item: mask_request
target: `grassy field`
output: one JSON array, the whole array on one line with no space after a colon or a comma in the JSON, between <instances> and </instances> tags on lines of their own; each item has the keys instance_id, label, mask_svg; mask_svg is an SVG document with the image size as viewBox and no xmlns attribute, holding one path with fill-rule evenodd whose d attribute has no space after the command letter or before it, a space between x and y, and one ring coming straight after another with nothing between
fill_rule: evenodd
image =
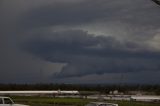
<instances>
[{"instance_id":1,"label":"grassy field","mask_svg":"<svg viewBox=\"0 0 160 106\"><path fill-rule=\"evenodd\" d=\"M28 104L32 106L83 106L88 103L94 101L92 100L84 99L68 98L53 98L49 97L51 98L47 97L12 97L15 102L18 103ZM160 106L160 103L153 103L137 102L121 101L107 101L113 103L118 103L119 105L120 106Z\"/></svg>"}]
</instances>

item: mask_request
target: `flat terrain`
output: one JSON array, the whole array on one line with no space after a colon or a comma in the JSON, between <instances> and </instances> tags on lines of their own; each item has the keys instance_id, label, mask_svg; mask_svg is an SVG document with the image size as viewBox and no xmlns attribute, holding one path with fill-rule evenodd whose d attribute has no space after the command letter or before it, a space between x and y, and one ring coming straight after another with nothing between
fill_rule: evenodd
<instances>
[{"instance_id":1,"label":"flat terrain","mask_svg":"<svg viewBox=\"0 0 160 106\"><path fill-rule=\"evenodd\" d=\"M18 103L28 104L32 106L83 106L88 103L93 101L94 100L84 99L68 98L61 98L45 97L12 97L15 102ZM121 101L107 101L113 103L118 103L119 105L120 106L160 106L160 103L153 103L137 102Z\"/></svg>"}]
</instances>

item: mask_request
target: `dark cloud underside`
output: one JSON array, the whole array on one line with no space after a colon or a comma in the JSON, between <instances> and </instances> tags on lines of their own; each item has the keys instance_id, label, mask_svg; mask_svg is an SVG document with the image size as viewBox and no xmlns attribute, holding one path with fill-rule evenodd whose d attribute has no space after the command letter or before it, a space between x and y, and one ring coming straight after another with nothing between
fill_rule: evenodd
<instances>
[{"instance_id":1,"label":"dark cloud underside","mask_svg":"<svg viewBox=\"0 0 160 106\"><path fill-rule=\"evenodd\" d=\"M60 73L56 74L56 77L65 77L82 76L90 74L95 74L116 73L126 72L153 71L159 71L160 67L159 68L160 62L159 60L160 58L159 52L149 51L144 49L146 48L140 49L138 45L130 43L129 47L128 45L128 41L127 43L122 43L111 37L106 37L100 36L94 37L94 36L82 31L78 30L67 30L69 31L53 32L50 34L53 37L49 39L34 39L26 44L25 45L24 49L33 54L44 60L54 62L62 63L66 63L67 65L62 69Z\"/></svg>"}]
</instances>

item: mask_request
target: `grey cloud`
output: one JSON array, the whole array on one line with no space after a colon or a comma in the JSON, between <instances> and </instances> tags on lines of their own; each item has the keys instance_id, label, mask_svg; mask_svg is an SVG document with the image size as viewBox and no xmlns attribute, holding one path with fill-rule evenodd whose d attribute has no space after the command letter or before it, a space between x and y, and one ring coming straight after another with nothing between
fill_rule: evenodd
<instances>
[{"instance_id":1,"label":"grey cloud","mask_svg":"<svg viewBox=\"0 0 160 106\"><path fill-rule=\"evenodd\" d=\"M17 25L19 25L21 30L26 29L30 31L29 29L38 29L57 26L60 25L68 27L74 28L74 26L86 26L93 23L98 22L105 24L106 29L114 29L114 26L116 26L115 22L119 22L120 23L119 28L119 30L128 32L126 36L128 36L125 38L132 40L136 42L140 42L144 40L146 41L152 39L155 35L157 30L159 29L160 25L158 22L160 18L159 14L159 10L151 1L141 0L133 0L135 1L130 0L116 1L102 0L98 1L86 0L87 1L75 2L64 2L66 3L60 2L56 2L46 6L46 5L35 8L27 12L25 12L19 20L22 21ZM124 31L121 28L121 25L125 26L125 30ZM112 23L112 26L108 25L108 23ZM117 34L121 36L122 36L122 40L123 39L123 35ZM95 26L100 28L102 26Z\"/></svg>"},{"instance_id":2,"label":"grey cloud","mask_svg":"<svg viewBox=\"0 0 160 106\"><path fill-rule=\"evenodd\" d=\"M146 46L140 45L155 36L156 30L160 28L159 19L160 19L159 10L156 5L149 0L123 0L119 1L115 0L98 0L96 1L90 0L35 0L31 1L21 0L10 1L2 0L0 2L0 36L0 45L1 49L0 58L1 81L4 82L4 77L9 77L7 82L15 81L16 82L23 81L27 82L40 81L39 71L41 67L47 67L43 64L49 64L46 62L55 63L64 63L66 64L59 73L52 75L55 77L67 77L82 76L94 74L114 73L125 72L154 71L159 71L159 52L151 51ZM114 33L118 31L113 27L116 26L121 30L127 34L127 41L121 42L113 37L107 37L90 34L81 30L74 30L62 31L66 28L71 29L88 26L99 22L105 24L104 29L113 29ZM58 72L62 67L54 68L58 65L49 69L50 73ZM54 29L57 26L65 26L64 29L59 32ZM122 34L119 31L117 35L118 36L123 38ZM136 43L132 42L132 37L136 38ZM96 24L97 29L95 32L102 28ZM121 27L126 25L126 29L122 30ZM49 28L56 32L48 32ZM31 59L37 57L42 60ZM8 73L13 73L12 76L8 76ZM31 53L31 57L27 54L24 53ZM117 26L116 22L121 23ZM49 73L47 71L43 73ZM51 77L49 75L45 77ZM17 76L21 76L18 79ZM143 39L139 41L142 37Z\"/></svg>"},{"instance_id":3,"label":"grey cloud","mask_svg":"<svg viewBox=\"0 0 160 106\"><path fill-rule=\"evenodd\" d=\"M147 25L152 25L153 24L159 26L159 24L154 20L159 20L160 16L156 15L160 12L159 11L158 9L153 7L151 2L144 0L136 0L134 1L130 0L116 1L103 0L97 1L88 0L78 3L67 3L67 2L64 4L60 3L54 4L54 3L48 6L40 7L36 9L34 9L26 14L26 18L24 20L26 21L26 25L30 24L30 26L34 25L39 26L52 25L63 24L61 25L76 24L85 24L89 22L96 21L96 20L109 21L114 20L112 21L118 20L127 23L135 24L140 25L138 24ZM149 18L152 16L156 16L156 17Z\"/></svg>"},{"instance_id":4,"label":"grey cloud","mask_svg":"<svg viewBox=\"0 0 160 106\"><path fill-rule=\"evenodd\" d=\"M101 75L111 73L119 74L120 73L132 73L144 71L159 71L159 63L155 63L157 62L155 59L153 64L152 62L153 60L146 59L148 60L139 59L133 60L135 59L121 59L115 58L117 59L109 58L102 59L96 58L98 59L93 59L90 57L89 59L83 58L83 63L75 62L76 63L71 63L67 65L58 73L53 75L54 78L76 77L80 77L84 76L98 74L96 75ZM96 62L91 62L94 60Z\"/></svg>"},{"instance_id":5,"label":"grey cloud","mask_svg":"<svg viewBox=\"0 0 160 106\"><path fill-rule=\"evenodd\" d=\"M93 1L91 5L91 0L90 2L86 1L88 2L83 2L78 4L72 3L61 4L54 5L54 4L49 6L43 7L41 7L37 9L33 10L27 14L25 20L27 19L28 21L24 23L27 27L27 24L29 27L36 26L36 27L43 26L47 26L62 25L66 25L81 24L90 22L98 18L99 16L99 18L104 15L103 12L106 11L102 8L96 7L96 3L94 2Z\"/></svg>"},{"instance_id":6,"label":"grey cloud","mask_svg":"<svg viewBox=\"0 0 160 106\"><path fill-rule=\"evenodd\" d=\"M23 9L16 7L16 9L12 8L7 11L10 13L5 17L12 17L7 20L16 20L14 23L8 25L12 25L17 27L16 31L18 28L20 32L29 32L36 29L39 30L43 28L51 27L59 25L63 25L67 27L81 26L82 25L86 26L90 23L99 22L106 24L105 28L110 28L110 27L107 22L113 23L113 28L114 26L114 22L119 22L123 25L128 25L124 28L129 32L128 37L128 39L131 39L136 38L136 40L141 39L143 40L152 38L155 34L157 29L159 29L160 26L158 22L160 18L159 14L159 10L151 1L141 0L133 0L135 1L129 0L118 1L112 0L114 1L106 0L93 1L91 0L77 0L82 2L69 2L70 0L67 2L63 3L64 1L59 2L55 2L58 0L55 0L53 2L45 1L47 2L41 1L42 2L36 4L36 0L35 0L34 4L38 6L32 5L25 8L29 8L31 9ZM21 11L19 10L24 10L19 14L21 15L16 16L16 19L13 17L13 13L16 14L16 11ZM19 2L16 4L25 4L25 2L20 2L16 1ZM28 6L31 2L27 2ZM36 7L34 8L30 8L32 7ZM11 14L12 16L9 15ZM101 26L96 26L99 27Z\"/></svg>"},{"instance_id":7,"label":"grey cloud","mask_svg":"<svg viewBox=\"0 0 160 106\"><path fill-rule=\"evenodd\" d=\"M151 51L143 49L142 48L141 50L138 45L130 43L129 45L126 41L126 43L120 43L119 41L112 37L108 37L100 36L94 37L94 36L82 31L78 30L67 30L69 31L59 32L54 32L50 33L51 38L50 39L46 39L42 38L38 39L36 38L31 40L24 44L23 49L24 50L46 61L48 61L58 63L66 63L66 65L59 73L52 75L55 77L61 78L62 77L68 77L83 76L93 74L115 73L128 72L150 71L160 71L160 66L159 68L160 63L159 59L160 57L159 52ZM131 47L138 48L138 49L133 51Z\"/></svg>"}]
</instances>

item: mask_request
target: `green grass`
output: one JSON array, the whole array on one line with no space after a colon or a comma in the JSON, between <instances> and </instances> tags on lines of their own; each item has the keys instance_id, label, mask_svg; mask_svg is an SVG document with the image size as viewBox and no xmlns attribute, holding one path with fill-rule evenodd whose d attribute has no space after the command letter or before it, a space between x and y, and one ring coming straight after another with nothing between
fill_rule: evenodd
<instances>
[{"instance_id":1,"label":"green grass","mask_svg":"<svg viewBox=\"0 0 160 106\"><path fill-rule=\"evenodd\" d=\"M76 106L83 106L88 103L94 100L84 99L68 98L60 98L44 97L12 97L15 102L18 103L28 104L32 106L52 106L50 105L55 106L65 106L63 105L67 106L65 105ZM160 106L160 103L153 103L139 102L121 101L106 101L109 102L114 103L118 103L119 105L120 106Z\"/></svg>"},{"instance_id":2,"label":"green grass","mask_svg":"<svg viewBox=\"0 0 160 106\"><path fill-rule=\"evenodd\" d=\"M44 105L48 104L61 105L72 105L76 106L74 105L79 106L83 106L89 102L90 102L89 100L85 99L70 98L60 98L46 97L12 97L15 102L18 103L33 104L33 105L36 104L46 104Z\"/></svg>"}]
</instances>

